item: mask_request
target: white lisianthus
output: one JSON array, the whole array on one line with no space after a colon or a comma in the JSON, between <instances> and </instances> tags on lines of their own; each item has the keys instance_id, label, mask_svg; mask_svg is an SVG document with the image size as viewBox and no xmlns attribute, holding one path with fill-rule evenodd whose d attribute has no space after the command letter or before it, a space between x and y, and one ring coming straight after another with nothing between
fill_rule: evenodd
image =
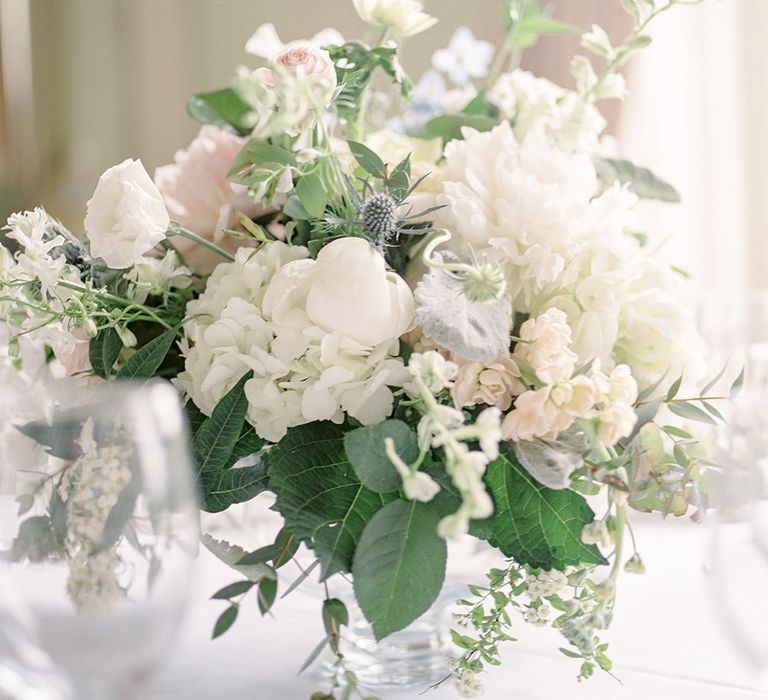
<instances>
[{"instance_id":1,"label":"white lisianthus","mask_svg":"<svg viewBox=\"0 0 768 700\"><path fill-rule=\"evenodd\" d=\"M355 8L362 20L369 24L387 29L391 29L403 36L411 36L424 31L434 25L439 20L423 12L423 3L419 0L353 0Z\"/></svg>"},{"instance_id":2,"label":"white lisianthus","mask_svg":"<svg viewBox=\"0 0 768 700\"><path fill-rule=\"evenodd\" d=\"M147 173L140 160L128 159L110 168L101 175L94 194L87 204L87 212L84 223L92 255L103 259L108 266L114 269L121 269L129 267L161 241L165 236L170 220L162 195Z\"/></svg>"}]
</instances>

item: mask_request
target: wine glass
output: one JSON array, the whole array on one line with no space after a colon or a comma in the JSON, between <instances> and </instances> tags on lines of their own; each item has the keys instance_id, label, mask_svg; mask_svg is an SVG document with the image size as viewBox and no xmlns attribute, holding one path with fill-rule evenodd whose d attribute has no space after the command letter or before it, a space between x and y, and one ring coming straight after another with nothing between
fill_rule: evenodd
<instances>
[{"instance_id":1,"label":"wine glass","mask_svg":"<svg viewBox=\"0 0 768 700\"><path fill-rule=\"evenodd\" d=\"M45 448L44 470L29 471L27 463L1 465L6 495L0 498L0 573L7 590L0 593L0 635L24 637L24 643L50 664L10 659L12 667L25 666L31 680L52 668L67 685L73 698L132 698L171 646L186 606L199 540L199 517L185 423L176 391L164 381L138 385L112 382L67 393L59 391L46 417L17 427ZM19 609L19 600L25 616L23 628L11 614ZM0 644L0 666L9 661ZM10 481L16 499L9 503Z\"/></svg>"},{"instance_id":2,"label":"wine glass","mask_svg":"<svg viewBox=\"0 0 768 700\"><path fill-rule=\"evenodd\" d=\"M715 449L717 462L722 471L711 490L716 509L710 539L711 580L715 605L724 628L738 652L754 671L759 684L764 683L768 669L768 638L764 625L768 617L768 515L768 349L768 293L754 292L740 295L722 295L706 302L702 325L713 357L718 364L730 359L731 374L743 368L741 391L722 409L727 421L718 430Z\"/></svg>"}]
</instances>

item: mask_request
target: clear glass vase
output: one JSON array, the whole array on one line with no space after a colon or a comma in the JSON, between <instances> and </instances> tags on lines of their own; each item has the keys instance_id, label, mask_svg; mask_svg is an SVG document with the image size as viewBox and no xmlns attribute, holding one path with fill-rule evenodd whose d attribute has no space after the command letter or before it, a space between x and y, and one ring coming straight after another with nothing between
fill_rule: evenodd
<instances>
[{"instance_id":1,"label":"clear glass vase","mask_svg":"<svg viewBox=\"0 0 768 700\"><path fill-rule=\"evenodd\" d=\"M422 690L446 677L449 672L447 656L450 649L450 609L460 592L458 587L446 586L432 607L423 615L406 628L379 641L375 639L372 628L355 601L351 584L347 590L338 594L345 604L349 614L349 625L343 628L341 634L345 668L355 674L361 686L374 689L411 688ZM329 661L324 668L325 675L331 675L336 671Z\"/></svg>"}]
</instances>

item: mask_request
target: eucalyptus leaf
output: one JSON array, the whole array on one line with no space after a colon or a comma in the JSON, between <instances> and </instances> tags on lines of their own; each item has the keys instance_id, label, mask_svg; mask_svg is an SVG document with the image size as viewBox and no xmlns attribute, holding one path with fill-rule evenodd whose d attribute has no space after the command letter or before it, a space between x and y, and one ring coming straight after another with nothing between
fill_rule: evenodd
<instances>
[{"instance_id":1,"label":"eucalyptus leaf","mask_svg":"<svg viewBox=\"0 0 768 700\"><path fill-rule=\"evenodd\" d=\"M327 196L321 180L318 175L314 173L302 176L296 186L296 192L304 208L309 215L314 218L321 218L325 210L327 203Z\"/></svg>"},{"instance_id":2,"label":"eucalyptus leaf","mask_svg":"<svg viewBox=\"0 0 768 700\"><path fill-rule=\"evenodd\" d=\"M345 453L362 484L376 493L384 493L395 491L401 486L401 478L385 452L384 442L386 438L392 439L397 453L406 464L412 464L420 454L416 434L407 424L399 420L390 419L375 425L358 428L347 433L344 438Z\"/></svg>"},{"instance_id":3,"label":"eucalyptus leaf","mask_svg":"<svg viewBox=\"0 0 768 700\"><path fill-rule=\"evenodd\" d=\"M440 345L466 359L489 363L509 350L512 321L512 310L510 298L506 295L497 301L485 303L471 302L464 295L462 281L439 270L433 270L418 283L414 295L417 303L415 319L417 324L422 327L425 334L433 339Z\"/></svg>"}]
</instances>

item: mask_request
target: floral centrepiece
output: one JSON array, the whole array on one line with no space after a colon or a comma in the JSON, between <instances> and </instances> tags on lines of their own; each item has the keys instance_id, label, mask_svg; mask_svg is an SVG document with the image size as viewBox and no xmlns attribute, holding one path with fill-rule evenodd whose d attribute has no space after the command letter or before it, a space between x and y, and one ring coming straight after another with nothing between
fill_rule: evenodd
<instances>
[{"instance_id":1,"label":"floral centrepiece","mask_svg":"<svg viewBox=\"0 0 768 700\"><path fill-rule=\"evenodd\" d=\"M683 0L624 1L636 27L615 47L598 26L581 37L592 56L573 59L574 91L519 69L520 55L539 35L574 32L531 1L504 1L505 40L499 52L461 27L414 88L397 59L401 42L436 23L417 0L354 0L354 9L382 36L373 46L326 29L309 41L282 42L271 24L258 28L245 50L263 64L238 67L229 87L190 97L187 111L203 125L195 141L150 177L139 160L128 159L104 172L88 205L81 237L39 208L10 217L0 247L0 305L4 342L0 368L26 383L37 377L66 375L88 383L152 377L169 377L185 400L204 511L219 512L269 490L285 523L274 544L240 558L260 572L217 593L228 605L214 632L222 635L234 621L243 596L254 590L262 613L270 611L284 582L282 568L304 544L330 591L335 577L351 573L358 604L379 639L405 628L434 604L444 581L448 540L471 535L497 551L503 564L487 573L483 587L473 584L452 636L458 648L450 671L467 697L479 693L481 670L498 662L498 647L518 620L559 629L584 678L611 665L598 634L610 624L619 573L643 571L642 559L625 538L630 510L702 517L711 465L687 422L715 423L720 414L695 385L704 350L684 297L685 279L656 257L638 230L638 199L677 200L675 189L649 171L608 155L598 103L627 92L618 69L647 41L647 23ZM58 491L78 557L72 562L71 598L93 602L94 579L114 599L109 554L87 550L114 505L106 481L124 479L118 455L90 455L67 466ZM331 692L355 686L337 630L349 621L344 603L328 594L321 610L339 674ZM25 480L23 497L45 497L50 480ZM83 493L104 492L96 507L82 500ZM24 432L45 444L44 425ZM90 444L86 425L78 444Z\"/></svg>"}]
</instances>

